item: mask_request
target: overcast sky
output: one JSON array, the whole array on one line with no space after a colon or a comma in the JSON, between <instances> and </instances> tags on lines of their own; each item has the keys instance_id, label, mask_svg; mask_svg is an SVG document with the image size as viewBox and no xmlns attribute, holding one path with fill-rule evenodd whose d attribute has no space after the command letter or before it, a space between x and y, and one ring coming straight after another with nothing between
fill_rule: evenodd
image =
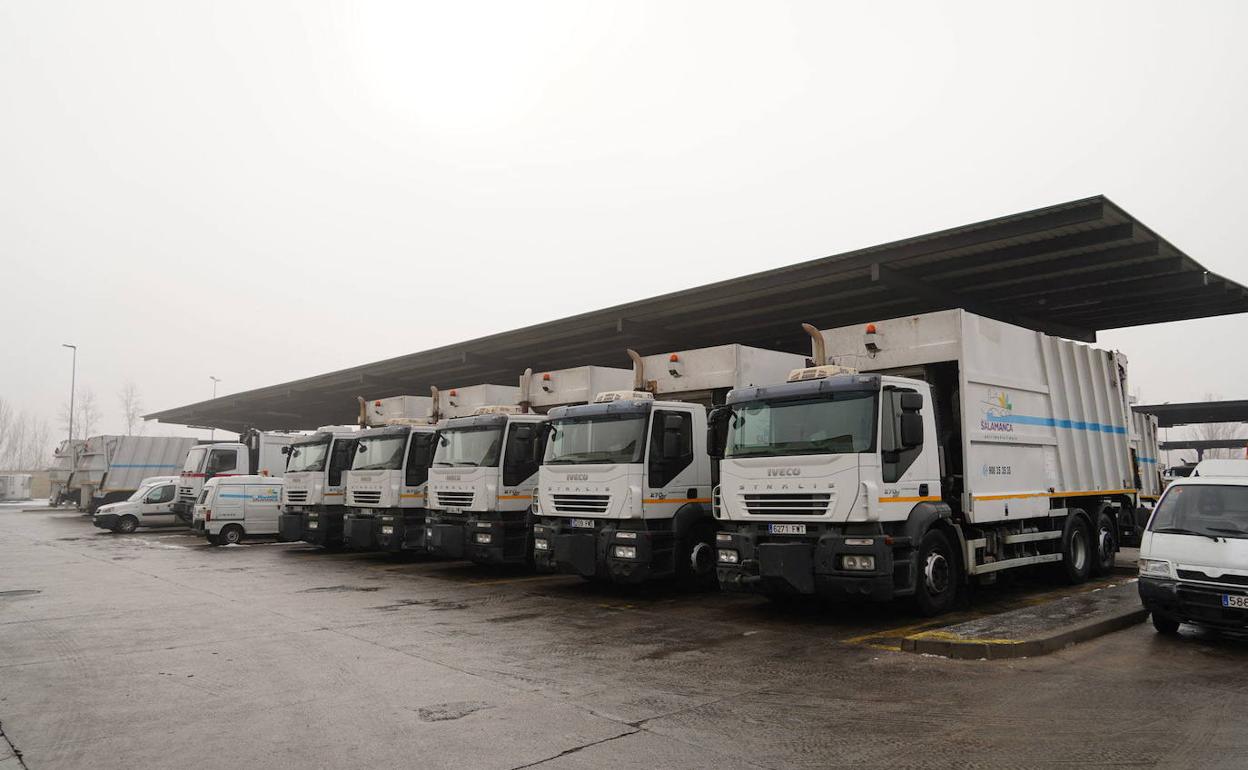
<instances>
[{"instance_id":1,"label":"overcast sky","mask_svg":"<svg viewBox=\"0 0 1248 770\"><path fill-rule=\"evenodd\" d=\"M69 390L70 342L80 345L78 387L93 389L104 412L103 431L122 428L116 393L128 377L140 387L147 412L205 399L218 375L222 393L241 391L805 260L1102 192L1214 272L1248 284L1243 232L1248 183L1248 2L905 3L557 2L71 2L1 0L0 8L0 326L4 331L0 396L53 421ZM1101 344L1125 351L1145 402L1248 397L1248 315L1102 333Z\"/></svg>"}]
</instances>

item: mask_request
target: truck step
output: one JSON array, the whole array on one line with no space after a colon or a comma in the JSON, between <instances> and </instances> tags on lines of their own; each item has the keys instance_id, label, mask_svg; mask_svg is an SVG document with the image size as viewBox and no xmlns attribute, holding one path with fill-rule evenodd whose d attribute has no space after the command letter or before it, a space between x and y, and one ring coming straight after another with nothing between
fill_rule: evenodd
<instances>
[{"instance_id":1,"label":"truck step","mask_svg":"<svg viewBox=\"0 0 1248 770\"><path fill-rule=\"evenodd\" d=\"M1010 544L1058 539L1062 536L1062 532L1058 530L1056 531L1047 531L1006 535L1003 539L1004 544Z\"/></svg>"}]
</instances>

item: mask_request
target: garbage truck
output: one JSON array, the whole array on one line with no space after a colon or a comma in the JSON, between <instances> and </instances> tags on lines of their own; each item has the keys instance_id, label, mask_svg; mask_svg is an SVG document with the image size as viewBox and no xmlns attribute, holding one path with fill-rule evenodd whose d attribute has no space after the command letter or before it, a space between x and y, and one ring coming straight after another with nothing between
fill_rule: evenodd
<instances>
[{"instance_id":1,"label":"garbage truck","mask_svg":"<svg viewBox=\"0 0 1248 770\"><path fill-rule=\"evenodd\" d=\"M195 505L206 481L218 476L254 475L281 477L285 471L287 455L282 450L307 434L296 432L266 432L250 429L240 433L238 441L201 444L192 449L186 456L180 474L174 511L180 523L190 525Z\"/></svg>"},{"instance_id":2,"label":"garbage truck","mask_svg":"<svg viewBox=\"0 0 1248 770\"><path fill-rule=\"evenodd\" d=\"M314 512L326 518L336 513L341 516L346 504L346 474L355 458L358 436L357 426L322 426L309 436L299 438L285 448L287 463L282 475L281 504L278 520L279 540L297 541L305 538L305 518Z\"/></svg>"},{"instance_id":3,"label":"garbage truck","mask_svg":"<svg viewBox=\"0 0 1248 770\"><path fill-rule=\"evenodd\" d=\"M1120 518L1121 540L1123 545L1138 546L1149 519L1163 489L1161 457L1158 437L1157 416L1134 410L1134 397L1131 398L1130 451L1134 475L1133 482L1138 491L1137 505L1132 515L1125 515Z\"/></svg>"},{"instance_id":4,"label":"garbage truck","mask_svg":"<svg viewBox=\"0 0 1248 770\"><path fill-rule=\"evenodd\" d=\"M794 370L785 380L734 389L711 417L707 443L719 461L719 484L715 492L716 558L720 584L725 590L757 592L774 598L802 595L881 601L907 597L928 616L949 610L964 585L992 582L1004 570L1043 566L1073 584L1113 568L1120 518L1133 512L1139 496L1131 460L1126 357L1122 355L955 309L821 331L809 325L814 365Z\"/></svg>"},{"instance_id":5,"label":"garbage truck","mask_svg":"<svg viewBox=\"0 0 1248 770\"><path fill-rule=\"evenodd\" d=\"M715 525L711 515L712 466L706 448L707 406L721 403L731 389L772 382L807 362L804 356L738 345L720 346L645 356L628 350L634 364L632 390L599 392L590 404L550 409L545 451L539 474L533 542L534 563L539 569L579 575L587 579L629 584L654 579L677 579L695 588L713 587L716 576L714 553Z\"/></svg>"},{"instance_id":6,"label":"garbage truck","mask_svg":"<svg viewBox=\"0 0 1248 770\"><path fill-rule=\"evenodd\" d=\"M77 452L76 463L67 485L72 500L76 491L78 509L93 515L100 506L128 499L148 477L174 474L198 442L195 438L115 435L99 435L87 438Z\"/></svg>"},{"instance_id":7,"label":"garbage truck","mask_svg":"<svg viewBox=\"0 0 1248 770\"><path fill-rule=\"evenodd\" d=\"M476 407L510 395L513 389L502 386L484 384L440 391L434 387L428 397L404 396L375 402L361 420L377 427L361 432L361 444L348 478L348 512L344 525L344 539L348 547L358 550L379 549L391 552L406 550L424 552L426 539L427 483L439 430L448 418L470 414Z\"/></svg>"},{"instance_id":8,"label":"garbage truck","mask_svg":"<svg viewBox=\"0 0 1248 770\"><path fill-rule=\"evenodd\" d=\"M544 449L543 414L554 406L587 402L599 392L628 387L632 379L631 371L606 367L586 366L535 373L529 368L520 377L517 405L482 409L472 417L449 421L441 434L432 485L436 521L427 526L437 544L434 553L489 565L523 565L532 561L532 497ZM481 468L464 471L464 461L473 460L466 448L470 445L500 447Z\"/></svg>"},{"instance_id":9,"label":"garbage truck","mask_svg":"<svg viewBox=\"0 0 1248 770\"><path fill-rule=\"evenodd\" d=\"M54 452L53 460L49 468L49 505L55 507L68 502L72 502L77 505L79 498L79 489L69 487L77 463L77 459L85 442L80 439L71 440L67 439L60 442Z\"/></svg>"}]
</instances>

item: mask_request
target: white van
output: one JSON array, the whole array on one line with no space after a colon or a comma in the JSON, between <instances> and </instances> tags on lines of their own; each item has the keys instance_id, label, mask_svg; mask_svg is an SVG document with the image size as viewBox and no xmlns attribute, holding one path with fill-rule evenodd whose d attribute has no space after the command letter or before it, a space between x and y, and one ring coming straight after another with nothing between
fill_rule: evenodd
<instances>
[{"instance_id":1,"label":"white van","mask_svg":"<svg viewBox=\"0 0 1248 770\"><path fill-rule=\"evenodd\" d=\"M162 527L178 525L173 508L178 476L159 476L144 479L136 490L124 501L100 506L93 517L93 524L97 527L119 533L132 533L138 527Z\"/></svg>"},{"instance_id":2,"label":"white van","mask_svg":"<svg viewBox=\"0 0 1248 770\"><path fill-rule=\"evenodd\" d=\"M1176 634L1181 622L1225 628L1248 628L1248 476L1197 476L1176 479L1161 496L1142 538L1139 562L1139 591L1142 603L1151 614L1154 626L1161 634Z\"/></svg>"},{"instance_id":3,"label":"white van","mask_svg":"<svg viewBox=\"0 0 1248 770\"><path fill-rule=\"evenodd\" d=\"M206 535L211 545L236 544L245 537L277 534L279 530L278 521L283 479L259 475L215 477L205 484L193 512L192 530Z\"/></svg>"}]
</instances>

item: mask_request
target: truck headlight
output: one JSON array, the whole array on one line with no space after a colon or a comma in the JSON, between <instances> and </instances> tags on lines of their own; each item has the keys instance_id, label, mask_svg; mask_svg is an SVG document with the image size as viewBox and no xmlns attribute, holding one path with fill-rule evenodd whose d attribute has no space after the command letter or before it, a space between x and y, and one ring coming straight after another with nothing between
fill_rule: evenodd
<instances>
[{"instance_id":1,"label":"truck headlight","mask_svg":"<svg viewBox=\"0 0 1248 770\"><path fill-rule=\"evenodd\" d=\"M1144 558L1140 558L1138 561L1139 576L1162 577L1171 577L1171 566L1170 561Z\"/></svg>"},{"instance_id":2,"label":"truck headlight","mask_svg":"<svg viewBox=\"0 0 1248 770\"><path fill-rule=\"evenodd\" d=\"M492 533L477 532L474 538L476 543L488 545L492 543Z\"/></svg>"},{"instance_id":3,"label":"truck headlight","mask_svg":"<svg viewBox=\"0 0 1248 770\"><path fill-rule=\"evenodd\" d=\"M381 533L387 535L393 534L394 530L393 526L384 526L384 524L381 528Z\"/></svg>"},{"instance_id":4,"label":"truck headlight","mask_svg":"<svg viewBox=\"0 0 1248 770\"><path fill-rule=\"evenodd\" d=\"M613 546L613 556L622 559L634 560L637 558L636 547L634 546Z\"/></svg>"},{"instance_id":5,"label":"truck headlight","mask_svg":"<svg viewBox=\"0 0 1248 770\"><path fill-rule=\"evenodd\" d=\"M720 563L731 564L735 564L739 563L739 556L738 551L729 549L718 549L718 560Z\"/></svg>"},{"instance_id":6,"label":"truck headlight","mask_svg":"<svg viewBox=\"0 0 1248 770\"><path fill-rule=\"evenodd\" d=\"M317 520L311 519L307 525L309 529L317 529L319 525Z\"/></svg>"},{"instance_id":7,"label":"truck headlight","mask_svg":"<svg viewBox=\"0 0 1248 770\"><path fill-rule=\"evenodd\" d=\"M535 539L534 544L535 550L540 551L549 551L549 542L545 539Z\"/></svg>"},{"instance_id":8,"label":"truck headlight","mask_svg":"<svg viewBox=\"0 0 1248 770\"><path fill-rule=\"evenodd\" d=\"M841 568L844 570L867 571L873 571L875 568L874 556L868 555L846 555L841 557Z\"/></svg>"}]
</instances>

